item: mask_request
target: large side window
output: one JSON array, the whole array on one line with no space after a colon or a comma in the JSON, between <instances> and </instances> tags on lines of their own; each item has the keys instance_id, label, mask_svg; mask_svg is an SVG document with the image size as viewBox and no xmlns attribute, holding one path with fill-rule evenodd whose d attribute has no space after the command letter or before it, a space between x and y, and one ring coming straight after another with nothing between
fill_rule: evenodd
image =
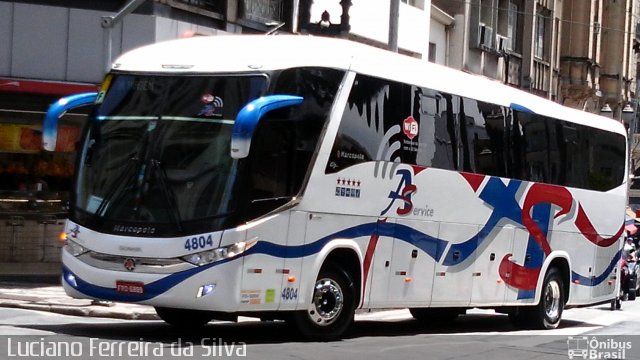
<instances>
[{"instance_id":1,"label":"large side window","mask_svg":"<svg viewBox=\"0 0 640 360\"><path fill-rule=\"evenodd\" d=\"M463 154L463 170L478 173L495 176L505 177L507 173L506 169L505 120L505 111L502 107L466 98L462 98L460 109L461 125L461 134Z\"/></svg>"},{"instance_id":2,"label":"large side window","mask_svg":"<svg viewBox=\"0 0 640 360\"><path fill-rule=\"evenodd\" d=\"M410 87L399 83L362 75L358 75L354 81L341 121L326 169L326 173L334 173L360 163L375 160L398 162L402 160L403 146L411 146L411 138L408 143L404 141L407 137L403 132L403 120L411 116ZM412 130L410 123L406 130L411 134Z\"/></svg>"},{"instance_id":3,"label":"large side window","mask_svg":"<svg viewBox=\"0 0 640 360\"><path fill-rule=\"evenodd\" d=\"M606 191L620 185L624 179L625 159L625 147L624 136L581 125L558 120L538 115L513 111L513 121L518 123L522 129L521 139L516 139L517 131L511 131L511 144L523 143L524 155L521 166L518 162L518 156L513 156L509 166L514 169L522 167L523 176L515 176L515 170L513 177L525 180L593 190ZM513 145L514 151L518 146Z\"/></svg>"},{"instance_id":4,"label":"large side window","mask_svg":"<svg viewBox=\"0 0 640 360\"><path fill-rule=\"evenodd\" d=\"M547 124L542 117L536 115L525 113L519 113L519 117L522 121L525 141L525 176L524 180L550 183L548 149L548 141L549 137Z\"/></svg>"},{"instance_id":5,"label":"large side window","mask_svg":"<svg viewBox=\"0 0 640 360\"><path fill-rule=\"evenodd\" d=\"M415 147L404 147L403 156L403 162L442 169L457 169L457 159L456 122L454 110L454 103L458 98L449 94L414 86L411 91L413 108L412 115L418 125L418 131L417 138L411 141L417 140L417 152ZM408 143L407 139L403 140Z\"/></svg>"},{"instance_id":6,"label":"large side window","mask_svg":"<svg viewBox=\"0 0 640 360\"><path fill-rule=\"evenodd\" d=\"M604 191L614 188L623 182L625 163L625 144L623 136L572 123L420 87L361 75L357 75L349 97L325 172L334 173L354 165L369 161L388 161L476 173L487 175Z\"/></svg>"},{"instance_id":7,"label":"large side window","mask_svg":"<svg viewBox=\"0 0 640 360\"><path fill-rule=\"evenodd\" d=\"M608 190L617 186L622 182L625 172L625 154L626 150L624 142L621 135L611 133L594 129L589 129L593 132L592 140L593 144L588 157L593 160L590 167L588 175L589 183L589 188L597 190Z\"/></svg>"},{"instance_id":8,"label":"large side window","mask_svg":"<svg viewBox=\"0 0 640 360\"><path fill-rule=\"evenodd\" d=\"M457 157L456 122L454 109L457 98L451 95L419 87L361 75L357 75L348 100L326 169L326 173L333 173L366 161L378 161L399 162L446 169L457 169Z\"/></svg>"}]
</instances>

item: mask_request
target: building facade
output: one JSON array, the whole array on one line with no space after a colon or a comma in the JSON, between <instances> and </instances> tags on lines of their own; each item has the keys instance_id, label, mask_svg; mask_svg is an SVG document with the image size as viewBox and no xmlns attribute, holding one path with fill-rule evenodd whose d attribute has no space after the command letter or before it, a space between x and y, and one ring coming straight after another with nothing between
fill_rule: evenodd
<instances>
[{"instance_id":1,"label":"building facade","mask_svg":"<svg viewBox=\"0 0 640 360\"><path fill-rule=\"evenodd\" d=\"M187 36L229 33L243 33L294 32L297 16L297 0L266 1L262 0L104 0L98 1L68 0L54 1L0 1L0 274L55 273L59 271L60 248L62 244L58 237L64 226L75 157L75 143L80 135L86 114L80 111L62 117L56 152L44 152L41 147L42 121L48 106L61 96L96 90L112 60L125 51L145 44Z\"/></svg>"},{"instance_id":2,"label":"building facade","mask_svg":"<svg viewBox=\"0 0 640 360\"><path fill-rule=\"evenodd\" d=\"M76 146L87 112L80 109L61 118L56 152L44 152L41 147L42 121L48 106L59 97L75 93L95 91L112 61L122 53L139 46L166 40L197 35L238 34L270 34L289 33L340 36L382 47L387 47L390 8L388 0L330 0L120 0L88 1L84 0L21 0L17 1L0 1L0 274L58 273L61 242L58 237L63 229L72 178ZM428 50L430 0L402 0L399 4L399 21L398 34L399 52L427 60Z\"/></svg>"},{"instance_id":3,"label":"building facade","mask_svg":"<svg viewBox=\"0 0 640 360\"><path fill-rule=\"evenodd\" d=\"M495 79L504 83L539 95L557 101L559 78L560 21L563 14L562 1L556 0L479 0L461 1L433 0L433 4L455 19L455 23L450 34L449 47L450 59L449 66L480 75Z\"/></svg>"}]
</instances>

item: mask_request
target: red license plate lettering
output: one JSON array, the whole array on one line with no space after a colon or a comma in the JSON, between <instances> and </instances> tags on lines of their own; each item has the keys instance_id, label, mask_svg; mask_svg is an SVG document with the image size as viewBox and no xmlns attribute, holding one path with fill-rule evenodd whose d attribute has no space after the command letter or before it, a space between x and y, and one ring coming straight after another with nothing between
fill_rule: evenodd
<instances>
[{"instance_id":1,"label":"red license plate lettering","mask_svg":"<svg viewBox=\"0 0 640 360\"><path fill-rule=\"evenodd\" d=\"M139 295L144 294L144 284L141 282L116 281L116 292L120 293L133 294L137 294Z\"/></svg>"}]
</instances>

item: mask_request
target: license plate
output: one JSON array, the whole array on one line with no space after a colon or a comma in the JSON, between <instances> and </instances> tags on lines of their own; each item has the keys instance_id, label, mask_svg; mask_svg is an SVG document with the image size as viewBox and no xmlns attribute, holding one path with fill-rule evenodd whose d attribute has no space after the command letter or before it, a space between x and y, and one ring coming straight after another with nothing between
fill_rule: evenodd
<instances>
[{"instance_id":1,"label":"license plate","mask_svg":"<svg viewBox=\"0 0 640 360\"><path fill-rule=\"evenodd\" d=\"M136 294L140 295L144 294L144 283L140 282L117 281L116 282L116 292L121 293L132 294Z\"/></svg>"}]
</instances>

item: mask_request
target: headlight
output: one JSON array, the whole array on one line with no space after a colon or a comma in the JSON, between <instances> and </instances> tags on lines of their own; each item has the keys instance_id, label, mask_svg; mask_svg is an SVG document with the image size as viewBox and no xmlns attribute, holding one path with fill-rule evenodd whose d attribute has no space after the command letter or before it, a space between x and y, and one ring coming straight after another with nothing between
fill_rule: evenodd
<instances>
[{"instance_id":1,"label":"headlight","mask_svg":"<svg viewBox=\"0 0 640 360\"><path fill-rule=\"evenodd\" d=\"M246 251L257 243L257 239L251 239L253 240L239 242L231 245L193 254L187 255L181 258L183 260L192 264L200 266L225 259L234 257Z\"/></svg>"},{"instance_id":2,"label":"headlight","mask_svg":"<svg viewBox=\"0 0 640 360\"><path fill-rule=\"evenodd\" d=\"M89 251L89 250L85 248L81 245L71 240L67 239L65 242L64 248L75 257L79 256Z\"/></svg>"}]
</instances>

